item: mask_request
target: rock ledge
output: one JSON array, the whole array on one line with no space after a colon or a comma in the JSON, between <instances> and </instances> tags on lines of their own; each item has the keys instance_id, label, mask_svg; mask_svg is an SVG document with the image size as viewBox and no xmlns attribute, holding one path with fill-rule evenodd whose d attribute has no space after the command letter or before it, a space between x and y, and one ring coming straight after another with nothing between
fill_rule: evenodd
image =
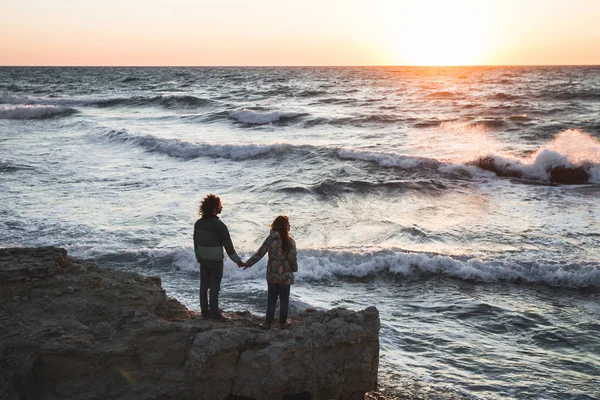
<instances>
[{"instance_id":1,"label":"rock ledge","mask_svg":"<svg viewBox=\"0 0 600 400\"><path fill-rule=\"evenodd\" d=\"M92 263L68 257L65 249L46 247L30 249L0 249L0 399L257 399L264 400L289 398L320 399L363 399L365 393L376 388L379 353L379 313L373 306L359 312L342 309L303 312L295 315L292 329L263 331L257 328L261 319L246 312L229 313L233 321L226 323L204 319L165 294L159 279L97 267Z\"/></svg>"}]
</instances>

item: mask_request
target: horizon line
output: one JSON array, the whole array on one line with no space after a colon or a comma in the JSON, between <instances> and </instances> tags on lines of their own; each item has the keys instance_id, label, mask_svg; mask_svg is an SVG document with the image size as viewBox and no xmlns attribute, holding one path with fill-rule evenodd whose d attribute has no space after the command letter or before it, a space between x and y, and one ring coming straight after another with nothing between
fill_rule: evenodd
<instances>
[{"instance_id":1,"label":"horizon line","mask_svg":"<svg viewBox=\"0 0 600 400\"><path fill-rule=\"evenodd\" d=\"M0 68L96 68L387 68L391 67L412 68L455 68L478 67L575 67L600 67L600 64L481 64L459 65L401 65L387 64L385 65L0 65Z\"/></svg>"}]
</instances>

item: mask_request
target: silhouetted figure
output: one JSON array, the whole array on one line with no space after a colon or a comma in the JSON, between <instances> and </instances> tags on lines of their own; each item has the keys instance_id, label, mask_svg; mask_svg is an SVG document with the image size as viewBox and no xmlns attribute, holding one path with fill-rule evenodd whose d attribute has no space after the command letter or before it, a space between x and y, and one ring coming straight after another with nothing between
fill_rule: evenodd
<instances>
[{"instance_id":1,"label":"silhouetted figure","mask_svg":"<svg viewBox=\"0 0 600 400\"><path fill-rule=\"evenodd\" d=\"M269 235L265 240L257 252L247 262L247 268L252 266L257 262L268 252L267 274L266 276L268 284L268 302L266 316L266 321L259 326L263 329L270 329L274 318L277 300L279 297L280 303L280 309L279 322L281 330L291 325L291 323L287 318L289 305L290 287L294 282L294 274L298 269L296 244L293 238L289 235L290 227L288 216L278 216L271 225L271 230Z\"/></svg>"},{"instance_id":2,"label":"silhouetted figure","mask_svg":"<svg viewBox=\"0 0 600 400\"><path fill-rule=\"evenodd\" d=\"M194 249L196 258L200 265L200 304L202 316L225 321L230 319L220 312L218 304L218 298L223 271L224 248L231 260L241 267L245 266L235 251L227 226L216 216L221 213L223 207L220 198L210 193L200 202L199 214L201 218L196 221L194 228ZM210 303L207 297L210 290Z\"/></svg>"}]
</instances>

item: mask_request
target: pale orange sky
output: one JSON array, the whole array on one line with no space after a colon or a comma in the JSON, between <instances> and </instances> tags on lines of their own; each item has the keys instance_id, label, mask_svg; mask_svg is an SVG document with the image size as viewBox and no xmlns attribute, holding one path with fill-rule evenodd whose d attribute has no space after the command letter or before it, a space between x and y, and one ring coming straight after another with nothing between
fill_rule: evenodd
<instances>
[{"instance_id":1,"label":"pale orange sky","mask_svg":"<svg viewBox=\"0 0 600 400\"><path fill-rule=\"evenodd\" d=\"M300 1L242 0L105 0L101 1L73 0L2 0L0 19L0 65L185 65L196 66L219 65L492 65L565 65L600 64L600 0L306 0Z\"/></svg>"}]
</instances>

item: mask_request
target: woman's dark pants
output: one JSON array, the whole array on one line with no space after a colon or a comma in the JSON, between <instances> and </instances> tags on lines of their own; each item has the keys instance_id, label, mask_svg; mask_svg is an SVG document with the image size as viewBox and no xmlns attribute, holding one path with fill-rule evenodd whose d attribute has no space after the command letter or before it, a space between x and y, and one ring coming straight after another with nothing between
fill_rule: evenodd
<instances>
[{"instance_id":1,"label":"woman's dark pants","mask_svg":"<svg viewBox=\"0 0 600 400\"><path fill-rule=\"evenodd\" d=\"M220 314L219 310L218 299L221 281L223 274L223 261L206 261L204 260L200 262L200 300L201 312L203 316L209 316L213 318L218 318ZM210 290L210 309L209 307L208 292Z\"/></svg>"},{"instance_id":2,"label":"woman's dark pants","mask_svg":"<svg viewBox=\"0 0 600 400\"><path fill-rule=\"evenodd\" d=\"M290 289L290 285L278 284L274 284L268 283L268 301L266 317L266 323L269 324L273 323L278 296L280 300L280 308L279 323L283 325L287 319L289 304Z\"/></svg>"}]
</instances>

